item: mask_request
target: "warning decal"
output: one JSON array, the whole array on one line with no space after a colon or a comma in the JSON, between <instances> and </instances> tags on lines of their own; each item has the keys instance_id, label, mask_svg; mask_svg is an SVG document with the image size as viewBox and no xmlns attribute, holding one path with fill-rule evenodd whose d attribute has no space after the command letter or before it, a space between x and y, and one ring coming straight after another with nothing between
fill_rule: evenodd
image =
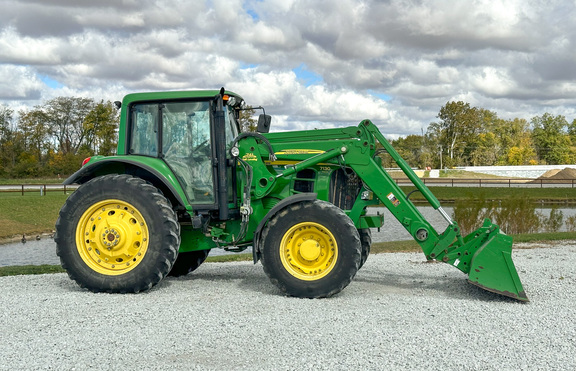
<instances>
[{"instance_id":1,"label":"warning decal","mask_svg":"<svg viewBox=\"0 0 576 371\"><path fill-rule=\"evenodd\" d=\"M396 207L399 206L400 202L395 196L393 193L391 193L387 195L387 197L392 204Z\"/></svg>"}]
</instances>

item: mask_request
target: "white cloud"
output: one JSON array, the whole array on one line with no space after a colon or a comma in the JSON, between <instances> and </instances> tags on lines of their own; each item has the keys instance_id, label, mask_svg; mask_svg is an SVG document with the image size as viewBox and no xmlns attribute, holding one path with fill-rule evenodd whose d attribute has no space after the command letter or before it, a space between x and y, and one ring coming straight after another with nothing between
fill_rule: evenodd
<instances>
[{"instance_id":1,"label":"white cloud","mask_svg":"<svg viewBox=\"0 0 576 371\"><path fill-rule=\"evenodd\" d=\"M515 82L511 79L506 70L498 69L491 67L484 67L481 72L477 73L472 76L472 83L473 87L487 96L492 96L496 97L501 96L505 96L516 89Z\"/></svg>"},{"instance_id":2,"label":"white cloud","mask_svg":"<svg viewBox=\"0 0 576 371\"><path fill-rule=\"evenodd\" d=\"M55 65L61 62L60 56L55 53L60 45L62 44L62 40L52 37L44 38L21 37L13 28L8 27L3 29L0 35L0 61L14 65L25 64Z\"/></svg>"},{"instance_id":3,"label":"white cloud","mask_svg":"<svg viewBox=\"0 0 576 371\"><path fill-rule=\"evenodd\" d=\"M34 105L58 95L92 96L98 99L118 100L122 94L135 91L226 87L243 95L250 105L264 105L275 118L274 130L355 125L364 118L371 118L388 136L419 134L436 116L441 106L450 100L458 99L495 111L503 118L528 117L549 112L566 115L571 122L576 109L576 28L572 19L576 5L570 0L554 0L547 2L512 0L429 1L323 0L227 0L195 1L177 0L80 2L68 0L4 0L0 23L0 103ZM310 87L294 73L302 65L321 79ZM43 83L46 78L62 84L56 87ZM368 92L390 96L385 102Z\"/></svg>"},{"instance_id":4,"label":"white cloud","mask_svg":"<svg viewBox=\"0 0 576 371\"><path fill-rule=\"evenodd\" d=\"M0 101L4 100L10 103L13 101L26 101L30 100L35 101L41 97L41 91L45 89L46 87L35 73L29 68L22 66L4 65L0 65Z\"/></svg>"}]
</instances>

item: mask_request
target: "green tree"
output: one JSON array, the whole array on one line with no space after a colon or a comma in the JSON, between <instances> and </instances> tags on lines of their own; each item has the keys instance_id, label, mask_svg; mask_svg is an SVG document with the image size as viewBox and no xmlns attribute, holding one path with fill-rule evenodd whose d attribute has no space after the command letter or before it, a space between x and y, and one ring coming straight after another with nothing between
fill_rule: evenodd
<instances>
[{"instance_id":1,"label":"green tree","mask_svg":"<svg viewBox=\"0 0 576 371\"><path fill-rule=\"evenodd\" d=\"M0 175L4 174L7 170L9 168L9 164L13 164L15 162L14 153L12 152L13 140L13 130L12 126L13 118L14 111L7 106L1 105L0 108Z\"/></svg>"},{"instance_id":2,"label":"green tree","mask_svg":"<svg viewBox=\"0 0 576 371\"><path fill-rule=\"evenodd\" d=\"M31 154L38 164L42 164L45 162L45 158L50 148L49 128L46 124L46 118L44 113L40 108L35 108L29 111L20 110L19 114L19 129L23 136L25 150Z\"/></svg>"},{"instance_id":3,"label":"green tree","mask_svg":"<svg viewBox=\"0 0 576 371\"><path fill-rule=\"evenodd\" d=\"M508 148L506 160L506 165L524 165L537 164L536 155L531 138L523 138L518 144Z\"/></svg>"},{"instance_id":4,"label":"green tree","mask_svg":"<svg viewBox=\"0 0 576 371\"><path fill-rule=\"evenodd\" d=\"M498 119L493 122L493 127L489 130L494 133L500 144L497 165L526 165L535 161L536 157L534 150L534 145L532 141L532 136L529 123L524 119L515 118L511 120Z\"/></svg>"},{"instance_id":5,"label":"green tree","mask_svg":"<svg viewBox=\"0 0 576 371\"><path fill-rule=\"evenodd\" d=\"M80 153L75 155L70 153L65 154L58 152L50 156L49 165L52 172L56 175L61 176L65 176L71 174L77 170L78 170L84 158L89 157L89 155Z\"/></svg>"},{"instance_id":6,"label":"green tree","mask_svg":"<svg viewBox=\"0 0 576 371\"><path fill-rule=\"evenodd\" d=\"M495 165L498 160L499 150L499 141L495 134L491 132L485 133L480 133L475 141L471 151L471 161L473 166L490 166Z\"/></svg>"},{"instance_id":7,"label":"green tree","mask_svg":"<svg viewBox=\"0 0 576 371\"><path fill-rule=\"evenodd\" d=\"M449 102L441 108L437 117L440 121L429 125L427 132L428 137L435 145L437 153L440 153L442 166L449 166L464 165L472 164L474 155L474 151L479 144L479 134L486 132L486 128L490 127L493 121L497 119L496 114L488 110L472 107L467 103L460 101L458 102Z\"/></svg>"},{"instance_id":8,"label":"green tree","mask_svg":"<svg viewBox=\"0 0 576 371\"><path fill-rule=\"evenodd\" d=\"M15 178L20 178L35 177L45 174L40 174L41 166L37 159L31 152L25 151L18 154L18 160L15 165L11 170L9 176Z\"/></svg>"},{"instance_id":9,"label":"green tree","mask_svg":"<svg viewBox=\"0 0 576 371\"><path fill-rule=\"evenodd\" d=\"M466 139L467 143L465 153L465 159L467 164L475 166L488 166L495 165L501 155L502 147L500 137L494 133L494 130L500 120L495 112L480 108L476 108L476 111L478 123L475 130L471 131Z\"/></svg>"},{"instance_id":10,"label":"green tree","mask_svg":"<svg viewBox=\"0 0 576 371\"><path fill-rule=\"evenodd\" d=\"M106 102L102 101L95 105L92 110L88 113L84 119L83 126L86 132L85 139L85 144L92 154L111 155L115 153L117 138L117 134L119 115L113 103L109 101Z\"/></svg>"},{"instance_id":11,"label":"green tree","mask_svg":"<svg viewBox=\"0 0 576 371\"><path fill-rule=\"evenodd\" d=\"M426 166L426 159L424 145L424 137L419 135L408 135L408 136L400 138L391 142L392 145L404 160L412 167L425 168Z\"/></svg>"},{"instance_id":12,"label":"green tree","mask_svg":"<svg viewBox=\"0 0 576 371\"><path fill-rule=\"evenodd\" d=\"M111 102L96 103L93 99L73 97L58 97L28 110L19 111L17 124L15 124L13 111L0 105L0 175L16 177L36 176L54 174L68 175L79 168L82 159L97 152L104 155L114 154L117 141L118 113Z\"/></svg>"},{"instance_id":13,"label":"green tree","mask_svg":"<svg viewBox=\"0 0 576 371\"><path fill-rule=\"evenodd\" d=\"M10 108L4 105L0 105L0 144L4 140L6 136L11 130L11 123L12 125L14 111Z\"/></svg>"},{"instance_id":14,"label":"green tree","mask_svg":"<svg viewBox=\"0 0 576 371\"><path fill-rule=\"evenodd\" d=\"M84 122L86 117L94 107L94 100L89 98L69 97L57 97L45 103L42 108L46 116L46 124L50 127L51 133L54 137L56 141L58 150L64 154L76 154L80 148L85 142L89 128L85 127Z\"/></svg>"},{"instance_id":15,"label":"green tree","mask_svg":"<svg viewBox=\"0 0 576 371\"><path fill-rule=\"evenodd\" d=\"M440 139L441 132L439 131L434 126L428 128L426 133L424 136L425 149L425 153L427 158L426 166L430 166L434 168L444 168L445 164L443 160L444 154L444 150L442 142ZM434 124L430 124L431 126Z\"/></svg>"},{"instance_id":16,"label":"green tree","mask_svg":"<svg viewBox=\"0 0 576 371\"><path fill-rule=\"evenodd\" d=\"M554 116L548 113L543 114L545 115L532 117L531 123L533 127L532 134L532 138L535 145L537 154L539 158L549 164L561 164L570 162L570 150L571 142L568 133L568 123L565 117L560 115Z\"/></svg>"},{"instance_id":17,"label":"green tree","mask_svg":"<svg viewBox=\"0 0 576 371\"><path fill-rule=\"evenodd\" d=\"M568 134L570 137L572 143L575 144L576 144L576 119L574 119L568 126L567 128Z\"/></svg>"}]
</instances>

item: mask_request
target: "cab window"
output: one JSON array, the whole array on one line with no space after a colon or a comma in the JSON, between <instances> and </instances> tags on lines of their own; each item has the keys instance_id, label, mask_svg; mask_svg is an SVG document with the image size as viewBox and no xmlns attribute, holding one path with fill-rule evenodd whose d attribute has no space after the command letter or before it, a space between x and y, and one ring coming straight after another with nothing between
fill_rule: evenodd
<instances>
[{"instance_id":1,"label":"cab window","mask_svg":"<svg viewBox=\"0 0 576 371\"><path fill-rule=\"evenodd\" d=\"M158 104L137 104L132 107L131 120L131 131L129 153L134 154L145 155L154 157L158 155Z\"/></svg>"}]
</instances>

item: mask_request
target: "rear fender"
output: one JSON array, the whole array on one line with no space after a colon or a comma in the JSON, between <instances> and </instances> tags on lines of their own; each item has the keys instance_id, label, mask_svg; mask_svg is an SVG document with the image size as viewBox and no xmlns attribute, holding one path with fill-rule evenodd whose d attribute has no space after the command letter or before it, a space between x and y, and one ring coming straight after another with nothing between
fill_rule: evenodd
<instances>
[{"instance_id":1,"label":"rear fender","mask_svg":"<svg viewBox=\"0 0 576 371\"><path fill-rule=\"evenodd\" d=\"M191 206L188 203L184 192L173 173L163 161L159 159L147 158L143 161L119 157L111 158L106 157L101 159L96 158L84 166L64 181L63 184L67 185L75 183L82 184L96 177L109 174L128 174L140 178L149 182L162 191L165 197L169 199L175 209L182 209L191 210Z\"/></svg>"},{"instance_id":2,"label":"rear fender","mask_svg":"<svg viewBox=\"0 0 576 371\"><path fill-rule=\"evenodd\" d=\"M262 219L258 225L254 233L253 246L253 257L254 263L257 263L260 258L261 254L260 249L260 243L261 233L268 220L284 208L292 204L305 201L313 201L317 199L317 193L302 193L290 196L284 199L279 202L273 207L270 210Z\"/></svg>"}]
</instances>

